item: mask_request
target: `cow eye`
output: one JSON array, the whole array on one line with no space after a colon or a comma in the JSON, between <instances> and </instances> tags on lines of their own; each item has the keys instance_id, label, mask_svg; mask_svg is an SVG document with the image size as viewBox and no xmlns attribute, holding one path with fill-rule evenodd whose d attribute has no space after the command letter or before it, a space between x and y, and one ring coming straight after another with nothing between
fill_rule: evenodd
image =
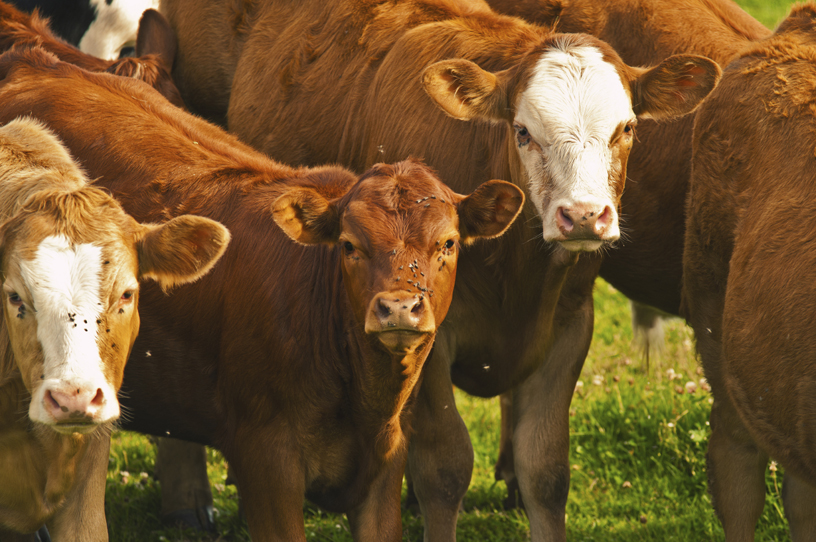
<instances>
[{"instance_id":1,"label":"cow eye","mask_svg":"<svg viewBox=\"0 0 816 542\"><path fill-rule=\"evenodd\" d=\"M132 290L128 290L123 293L121 297L121 300L125 302L130 301L133 296L134 292Z\"/></svg>"},{"instance_id":2,"label":"cow eye","mask_svg":"<svg viewBox=\"0 0 816 542\"><path fill-rule=\"evenodd\" d=\"M444 247L447 249L451 249L454 247L455 243L452 239L450 239L445 242Z\"/></svg>"},{"instance_id":3,"label":"cow eye","mask_svg":"<svg viewBox=\"0 0 816 542\"><path fill-rule=\"evenodd\" d=\"M22 298L15 292L13 292L8 295L9 302L14 306L19 306L23 304Z\"/></svg>"},{"instance_id":4,"label":"cow eye","mask_svg":"<svg viewBox=\"0 0 816 542\"><path fill-rule=\"evenodd\" d=\"M343 243L343 247L346 254L350 254L354 252L355 249L353 244L351 242L347 241Z\"/></svg>"},{"instance_id":5,"label":"cow eye","mask_svg":"<svg viewBox=\"0 0 816 542\"><path fill-rule=\"evenodd\" d=\"M518 124L514 124L513 128L515 129L517 141L520 148L529 144L531 140L531 137L526 127Z\"/></svg>"}]
</instances>

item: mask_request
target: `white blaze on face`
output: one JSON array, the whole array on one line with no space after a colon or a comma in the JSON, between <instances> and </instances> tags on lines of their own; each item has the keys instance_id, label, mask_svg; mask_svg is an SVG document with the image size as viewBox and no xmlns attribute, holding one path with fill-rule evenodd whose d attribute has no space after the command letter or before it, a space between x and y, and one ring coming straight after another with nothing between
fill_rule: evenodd
<instances>
[{"instance_id":1,"label":"white blaze on face","mask_svg":"<svg viewBox=\"0 0 816 542\"><path fill-rule=\"evenodd\" d=\"M630 100L617 69L603 59L602 52L595 47L570 45L562 42L539 58L525 91L521 94L515 122L528 130L532 138L531 144L519 147L518 151L529 176L531 197L543 222L543 237L548 240L558 240L564 237L557 220L558 209L583 211L590 209L597 213L608 212L609 226L601 237L606 241L619 238L619 230L614 188L610 183L610 172L613 167L610 140L618 127L635 119ZM598 241L592 250L602 243Z\"/></svg>"},{"instance_id":2,"label":"white blaze on face","mask_svg":"<svg viewBox=\"0 0 816 542\"><path fill-rule=\"evenodd\" d=\"M98 320L104 306L100 294L102 248L89 244L72 244L63 236L49 236L42 241L33 260L21 262L21 275L30 294L34 310L26 315L37 319L37 336L44 355L43 379L33 395L29 414L32 420L52 424L52 419L42 404L47 389L66 393L72 390L88 390L95 395L97 390L101 390L105 401L95 418L102 422L119 417L119 408L115 390L105 377L97 340Z\"/></svg>"}]
</instances>

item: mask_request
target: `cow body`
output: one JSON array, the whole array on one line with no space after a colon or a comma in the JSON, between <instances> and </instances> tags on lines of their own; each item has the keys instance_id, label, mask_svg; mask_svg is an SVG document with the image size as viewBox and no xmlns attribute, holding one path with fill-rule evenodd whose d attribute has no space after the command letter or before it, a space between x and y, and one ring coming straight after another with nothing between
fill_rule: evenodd
<instances>
[{"instance_id":1,"label":"cow body","mask_svg":"<svg viewBox=\"0 0 816 542\"><path fill-rule=\"evenodd\" d=\"M471 394L489 397L517 387L517 456L523 460L522 488L530 497L528 508L534 540L564 538L563 514L568 488L568 405L591 338L592 316L591 288L600 262L591 252L618 237L617 212L636 115L673 116L677 102L635 90L647 73L626 67L606 45L587 36L554 35L546 29L494 14L481 2L431 1L377 3L357 1L246 4L244 12L224 2L164 2L161 7L177 34L180 46L174 75L189 106L227 125L245 141L279 159L301 164L335 160L359 170L378 160L411 155L423 157L455 190L467 190L491 176L510 180L526 189L530 203L515 227L493 247L476 247L463 253L452 307L428 365L418 405L408 461L430 540L454 539L457 510L470 480L473 452L451 392L451 381ZM683 72L693 84L684 111L690 110L716 79L716 68L695 58L675 59L651 74L672 83ZM650 96L633 108L631 95ZM548 98L559 106L545 107ZM537 434L551 436L542 443Z\"/></svg>"},{"instance_id":2,"label":"cow body","mask_svg":"<svg viewBox=\"0 0 816 542\"><path fill-rule=\"evenodd\" d=\"M217 217L230 227L233 239L224 261L195 291L180 290L169 299L157 289L142 291L143 324L124 387L127 407L133 412L125 427L158 435L169 435L220 447L235 469L254 540L303 540L302 501L304 495L329 510L348 512L356 537L373 540L401 539L399 496L404 462L408 412L426 355L451 300L459 244L500 234L519 212L523 199L521 191L505 182L487 183L466 199L441 184L428 168L412 161L392 167L380 165L359 179L343 168L293 169L273 162L218 129L167 104L156 93L129 80L89 74L28 52L29 58L4 64L2 118L22 108L54 127L87 168L133 215L149 221L193 211ZM134 129L125 133L97 120L112 115ZM104 145L87 146L88 138L104 141Z\"/></svg>"},{"instance_id":3,"label":"cow body","mask_svg":"<svg viewBox=\"0 0 816 542\"><path fill-rule=\"evenodd\" d=\"M809 306L814 294L813 209L815 167L813 142L816 122L812 105L816 72L813 65L816 40L816 6L808 4L795 8L772 37L748 49L729 65L720 88L697 114L694 131L693 162L684 263L684 294L689 320L695 330L697 345L714 398L708 454L709 481L714 505L729 541L753 540L756 522L763 510L765 491L765 471L769 455L785 468L783 498L793 540L811 540L816 529L816 460L814 412L813 311Z\"/></svg>"},{"instance_id":4,"label":"cow body","mask_svg":"<svg viewBox=\"0 0 816 542\"><path fill-rule=\"evenodd\" d=\"M117 396L126 360L139 328L138 279L152 276L167 286L192 280L204 274L218 258L230 236L222 226L198 217L184 217L165 227L139 225L107 193L87 185L82 173L56 138L35 121L22 118L0 128L0 234L2 241L3 315L0 330L0 468L4 477L0 492L0 535L12 537L7 531L34 532L45 522L57 540L108 540L104 512L104 496L110 425L120 414ZM191 243L197 248L193 269L183 269L169 254L165 243Z\"/></svg>"}]
</instances>

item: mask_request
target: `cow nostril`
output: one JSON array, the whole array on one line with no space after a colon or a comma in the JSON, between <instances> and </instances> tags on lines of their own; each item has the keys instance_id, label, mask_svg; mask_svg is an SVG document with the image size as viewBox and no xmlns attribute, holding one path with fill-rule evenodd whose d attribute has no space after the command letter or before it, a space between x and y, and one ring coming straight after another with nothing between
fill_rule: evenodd
<instances>
[{"instance_id":1,"label":"cow nostril","mask_svg":"<svg viewBox=\"0 0 816 542\"><path fill-rule=\"evenodd\" d=\"M422 301L417 301L413 307L412 306L411 312L416 314L417 313L421 312L422 308Z\"/></svg>"},{"instance_id":2,"label":"cow nostril","mask_svg":"<svg viewBox=\"0 0 816 542\"><path fill-rule=\"evenodd\" d=\"M104 396L102 391L100 387L96 393L90 404L93 406L101 406L104 402Z\"/></svg>"},{"instance_id":3,"label":"cow nostril","mask_svg":"<svg viewBox=\"0 0 816 542\"><path fill-rule=\"evenodd\" d=\"M382 318L386 318L392 314L392 310L390 306L382 300L379 300L377 308L379 314Z\"/></svg>"},{"instance_id":4,"label":"cow nostril","mask_svg":"<svg viewBox=\"0 0 816 542\"><path fill-rule=\"evenodd\" d=\"M60 405L53 397L50 390L47 390L44 395L44 399L46 403L52 410L58 410L62 407Z\"/></svg>"}]
</instances>

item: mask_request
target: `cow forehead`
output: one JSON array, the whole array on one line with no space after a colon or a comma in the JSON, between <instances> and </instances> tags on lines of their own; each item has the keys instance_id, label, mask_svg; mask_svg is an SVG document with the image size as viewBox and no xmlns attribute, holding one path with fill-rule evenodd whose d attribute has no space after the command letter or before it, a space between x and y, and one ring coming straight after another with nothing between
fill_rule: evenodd
<instances>
[{"instance_id":1,"label":"cow forehead","mask_svg":"<svg viewBox=\"0 0 816 542\"><path fill-rule=\"evenodd\" d=\"M370 201L360 200L351 201L343 215L343 231L352 235L369 246L373 250L390 250L397 244L423 245L433 242L438 236L456 233L458 226L458 218L454 204L442 195L432 195L420 197L413 195L409 198L399 201L399 205L385 205L381 202L374 204Z\"/></svg>"},{"instance_id":2,"label":"cow forehead","mask_svg":"<svg viewBox=\"0 0 816 542\"><path fill-rule=\"evenodd\" d=\"M516 117L540 143L548 145L565 142L584 144L601 138L605 144L620 123L634 120L630 95L616 66L606 60L602 51L597 46L569 44L566 40L556 42L542 54L533 67L526 89L520 94Z\"/></svg>"}]
</instances>

